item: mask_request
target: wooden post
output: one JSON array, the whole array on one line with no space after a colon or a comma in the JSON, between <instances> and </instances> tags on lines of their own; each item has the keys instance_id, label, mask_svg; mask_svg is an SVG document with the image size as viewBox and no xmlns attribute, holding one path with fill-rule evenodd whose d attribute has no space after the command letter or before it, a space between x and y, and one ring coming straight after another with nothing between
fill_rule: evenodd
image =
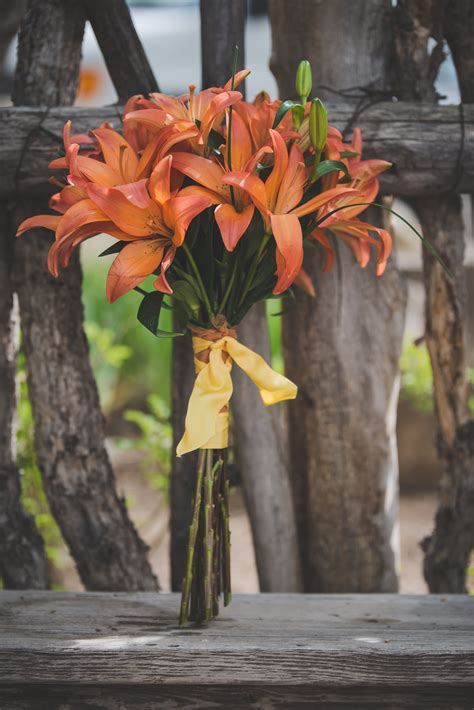
<instances>
[{"instance_id":1,"label":"wooden post","mask_svg":"<svg viewBox=\"0 0 474 710\"><path fill-rule=\"evenodd\" d=\"M425 578L432 593L466 592L466 572L474 542L474 421L470 420L467 405L466 361L463 311L465 307L464 227L460 197L447 191L446 195L428 195L417 198L414 203L424 233L434 245L455 277L450 280L429 252L423 252L423 271L426 294L425 307L426 341L432 365L434 400L438 426L438 449L443 468L439 505L433 534L423 541ZM463 101L474 101L474 80L471 69L474 64L471 33L474 28L474 17L471 4L457 0L447 3L445 15L443 5L419 0L403 0L394 11L394 25L399 75L406 79L397 89L401 98L435 102L436 96L433 82L443 58L443 35L445 31L452 46ZM428 42L432 36L438 41L431 51Z\"/></svg>"},{"instance_id":2,"label":"wooden post","mask_svg":"<svg viewBox=\"0 0 474 710\"><path fill-rule=\"evenodd\" d=\"M155 91L159 91L159 87L134 26L127 3L123 0L83 0L87 17L90 22L104 58L109 73L117 93L119 102L125 102L132 94L144 94Z\"/></svg>"},{"instance_id":3,"label":"wooden post","mask_svg":"<svg viewBox=\"0 0 474 710\"><path fill-rule=\"evenodd\" d=\"M49 585L43 542L33 519L24 510L20 501L20 473L16 466L15 428L14 424L16 405L16 377L17 351L19 342L19 320L18 305L15 301L11 279L13 262L11 226L7 222L3 213L0 220L0 418L0 577L6 589L46 589Z\"/></svg>"},{"instance_id":4,"label":"wooden post","mask_svg":"<svg viewBox=\"0 0 474 710\"><path fill-rule=\"evenodd\" d=\"M78 253L72 260L70 266L57 281L46 273L46 258L51 241L48 233L40 229L17 241L15 257L15 284L19 297L30 394L35 422L35 443L38 462L51 508L74 558L85 588L97 590L156 590L157 583L147 559L146 548L128 517L124 502L117 494L113 473L104 444L103 422L95 383L88 359L88 347L82 325L81 274ZM69 0L30 0L20 33L18 65L15 79L14 104L47 106L71 104L74 100L78 75L84 22L82 4ZM35 202L25 198L12 209L12 219L16 225L25 217L45 209L44 200Z\"/></svg>"},{"instance_id":5,"label":"wooden post","mask_svg":"<svg viewBox=\"0 0 474 710\"><path fill-rule=\"evenodd\" d=\"M398 364L404 320L405 290L393 258L383 278L375 277L373 266L361 271L346 247L337 245L337 261L331 274L322 274L322 253L310 249L304 262L316 286L316 299L298 293L296 305L284 319L284 339L287 373L299 387L299 397L290 406L290 468L294 485L305 591L352 592L396 591L398 587L398 469L395 430L399 377ZM303 57L312 61L315 93L326 99L330 94L318 88L324 85L339 90L355 86L384 91L388 70L390 0L348 3L343 0L321 3L299 0L288 4L282 0L270 0L273 44L271 66L277 78L281 97L293 96L296 67Z\"/></svg>"}]
</instances>

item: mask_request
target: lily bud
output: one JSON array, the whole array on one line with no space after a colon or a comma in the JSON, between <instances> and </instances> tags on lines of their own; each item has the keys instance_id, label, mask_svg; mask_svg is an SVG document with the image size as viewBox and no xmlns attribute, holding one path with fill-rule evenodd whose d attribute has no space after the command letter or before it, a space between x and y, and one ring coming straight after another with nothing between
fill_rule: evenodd
<instances>
[{"instance_id":1,"label":"lily bud","mask_svg":"<svg viewBox=\"0 0 474 710\"><path fill-rule=\"evenodd\" d=\"M296 91L303 105L305 104L312 88L312 72L310 62L307 60L302 60L299 64L296 76Z\"/></svg>"},{"instance_id":2,"label":"lily bud","mask_svg":"<svg viewBox=\"0 0 474 710\"><path fill-rule=\"evenodd\" d=\"M327 111L323 103L320 99L312 99L309 120L309 135L311 144L317 154L321 153L325 146L327 141L328 123L328 116Z\"/></svg>"}]
</instances>

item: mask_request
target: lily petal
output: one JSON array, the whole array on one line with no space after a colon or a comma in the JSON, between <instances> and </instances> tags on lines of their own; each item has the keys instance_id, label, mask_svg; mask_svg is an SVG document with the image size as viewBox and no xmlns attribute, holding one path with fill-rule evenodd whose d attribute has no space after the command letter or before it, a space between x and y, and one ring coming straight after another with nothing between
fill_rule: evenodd
<instances>
[{"instance_id":1,"label":"lily petal","mask_svg":"<svg viewBox=\"0 0 474 710\"><path fill-rule=\"evenodd\" d=\"M106 290L107 298L110 303L140 284L145 278L156 270L161 262L167 241L163 239L145 239L132 242L124 247L119 253L113 262L108 274Z\"/></svg>"},{"instance_id":2,"label":"lily petal","mask_svg":"<svg viewBox=\"0 0 474 710\"><path fill-rule=\"evenodd\" d=\"M238 102L242 99L242 94L237 91L223 91L215 96L212 100L201 118L202 143L206 144L208 139L209 134L214 124L226 108Z\"/></svg>"},{"instance_id":3,"label":"lily petal","mask_svg":"<svg viewBox=\"0 0 474 710\"><path fill-rule=\"evenodd\" d=\"M334 251L331 242L328 237L322 229L316 228L310 234L309 238L319 242L324 249L325 257L325 262L323 268L323 272L327 273L327 272L331 271L334 261Z\"/></svg>"},{"instance_id":4,"label":"lily petal","mask_svg":"<svg viewBox=\"0 0 474 710\"><path fill-rule=\"evenodd\" d=\"M237 88L238 85L244 81L247 76L251 73L251 69L244 69L239 71L232 77L227 81L223 88L227 91ZM232 85L233 82L233 87Z\"/></svg>"},{"instance_id":5,"label":"lily petal","mask_svg":"<svg viewBox=\"0 0 474 710\"><path fill-rule=\"evenodd\" d=\"M15 235L20 236L26 231L33 228L41 227L55 232L62 217L53 215L36 215L25 220L20 224Z\"/></svg>"},{"instance_id":6,"label":"lily petal","mask_svg":"<svg viewBox=\"0 0 474 710\"><path fill-rule=\"evenodd\" d=\"M351 188L337 187L326 191L316 196L305 203L295 208L291 212L292 214L300 217L314 212L334 199L343 196L347 196L360 195L360 191Z\"/></svg>"},{"instance_id":7,"label":"lily petal","mask_svg":"<svg viewBox=\"0 0 474 710\"><path fill-rule=\"evenodd\" d=\"M144 109L127 113L124 117L124 125L138 123L146 127L150 132L156 132L162 129L166 125L167 119L167 112L158 108L152 109Z\"/></svg>"},{"instance_id":8,"label":"lily petal","mask_svg":"<svg viewBox=\"0 0 474 710\"><path fill-rule=\"evenodd\" d=\"M264 214L268 214L267 198L266 187L262 180L255 175L253 175L247 172L233 171L224 176L223 181L225 184L232 185L243 190L249 194L256 207Z\"/></svg>"},{"instance_id":9,"label":"lily petal","mask_svg":"<svg viewBox=\"0 0 474 710\"><path fill-rule=\"evenodd\" d=\"M136 176L138 164L138 159L133 149L121 135L112 129L100 128L93 131L94 136L97 138L106 164L112 168L118 175L121 175L123 183L129 182L133 182Z\"/></svg>"},{"instance_id":10,"label":"lily petal","mask_svg":"<svg viewBox=\"0 0 474 710\"><path fill-rule=\"evenodd\" d=\"M153 170L149 183L150 194L155 201L161 205L170 199L170 176L171 172L172 156L167 156L160 161Z\"/></svg>"},{"instance_id":11,"label":"lily petal","mask_svg":"<svg viewBox=\"0 0 474 710\"><path fill-rule=\"evenodd\" d=\"M149 210L138 207L118 189L101 187L97 185L89 184L87 187L87 191L91 199L120 229L129 234L138 237L148 236L154 232L153 228L149 223L150 214Z\"/></svg>"},{"instance_id":12,"label":"lily petal","mask_svg":"<svg viewBox=\"0 0 474 710\"><path fill-rule=\"evenodd\" d=\"M316 295L316 293L313 282L311 278L304 268L301 268L294 281L294 284L310 296L314 298Z\"/></svg>"},{"instance_id":13,"label":"lily petal","mask_svg":"<svg viewBox=\"0 0 474 710\"><path fill-rule=\"evenodd\" d=\"M197 195L193 194L185 195L178 193L177 197L171 198L164 208L168 207L167 213L172 217L169 223L167 218L166 220L168 224L173 223L174 231L173 242L177 247L183 243L187 229L192 220L201 212L212 204L212 200L207 195Z\"/></svg>"},{"instance_id":14,"label":"lily petal","mask_svg":"<svg viewBox=\"0 0 474 710\"><path fill-rule=\"evenodd\" d=\"M229 196L229 189L223 182L223 178L225 174L221 166L212 160L194 154L179 152L173 153L173 160L172 167L178 170L201 185L226 198Z\"/></svg>"},{"instance_id":15,"label":"lily petal","mask_svg":"<svg viewBox=\"0 0 474 710\"><path fill-rule=\"evenodd\" d=\"M278 197L279 190L284 176L288 168L288 151L284 139L277 131L270 129L269 131L273 145L274 159L274 165L270 175L265 183L265 187L270 211L274 212Z\"/></svg>"},{"instance_id":16,"label":"lily petal","mask_svg":"<svg viewBox=\"0 0 474 710\"><path fill-rule=\"evenodd\" d=\"M173 292L166 278L166 273L173 261L176 253L176 248L173 244L165 254L161 263L160 274L154 282L154 288L159 291L166 294L172 294Z\"/></svg>"},{"instance_id":17,"label":"lily petal","mask_svg":"<svg viewBox=\"0 0 474 710\"><path fill-rule=\"evenodd\" d=\"M290 151L287 169L282 178L277 199L275 212L280 214L289 212L300 203L303 196L304 185L306 180L306 172L303 155L298 145L294 144Z\"/></svg>"},{"instance_id":18,"label":"lily petal","mask_svg":"<svg viewBox=\"0 0 474 710\"><path fill-rule=\"evenodd\" d=\"M246 164L252 156L252 140L246 124L242 117L235 111L232 118L231 153L231 162L233 170L243 170ZM229 121L227 121L227 130L229 130Z\"/></svg>"},{"instance_id":19,"label":"lily petal","mask_svg":"<svg viewBox=\"0 0 474 710\"><path fill-rule=\"evenodd\" d=\"M271 215L271 224L272 230L277 246L277 266L278 280L273 290L273 294L280 294L287 290L294 280L302 267L303 259L303 238L301 226L297 217L291 214L287 215Z\"/></svg>"},{"instance_id":20,"label":"lily petal","mask_svg":"<svg viewBox=\"0 0 474 710\"><path fill-rule=\"evenodd\" d=\"M215 218L220 230L223 241L226 248L229 252L232 252L251 222L255 208L252 203L239 212L234 208L232 204L219 204L215 210Z\"/></svg>"},{"instance_id":21,"label":"lily petal","mask_svg":"<svg viewBox=\"0 0 474 710\"><path fill-rule=\"evenodd\" d=\"M91 199L85 199L74 204L61 218L56 230L56 239L60 240L65 237L72 234L80 228L88 224L109 221L107 216Z\"/></svg>"}]
</instances>

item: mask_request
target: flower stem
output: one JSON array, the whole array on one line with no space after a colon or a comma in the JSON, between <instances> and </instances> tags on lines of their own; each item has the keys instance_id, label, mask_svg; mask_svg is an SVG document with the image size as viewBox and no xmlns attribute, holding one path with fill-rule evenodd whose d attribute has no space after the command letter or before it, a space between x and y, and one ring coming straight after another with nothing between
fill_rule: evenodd
<instances>
[{"instance_id":1,"label":"flower stem","mask_svg":"<svg viewBox=\"0 0 474 710\"><path fill-rule=\"evenodd\" d=\"M218 309L219 314L223 313L232 289L237 273L239 262L238 254L234 260L233 269L225 293L221 302Z\"/></svg>"},{"instance_id":2,"label":"flower stem","mask_svg":"<svg viewBox=\"0 0 474 710\"><path fill-rule=\"evenodd\" d=\"M213 565L214 532L212 522L212 512L213 502L212 498L213 481L212 450L207 450L206 470L204 484L204 505L205 527L205 534L203 539L204 549L204 603L205 621L212 619L213 602L212 595L213 583L212 585Z\"/></svg>"},{"instance_id":3,"label":"flower stem","mask_svg":"<svg viewBox=\"0 0 474 710\"><path fill-rule=\"evenodd\" d=\"M243 290L242 295L238 303L237 309L244 303L246 296L252 285L258 266L261 257L266 247L271 236L271 234L265 232L262 238L258 249L249 271Z\"/></svg>"},{"instance_id":4,"label":"flower stem","mask_svg":"<svg viewBox=\"0 0 474 710\"><path fill-rule=\"evenodd\" d=\"M223 556L222 564L223 570L223 578L224 606L228 606L232 600L231 585L231 568L230 564L231 558L231 547L229 521L229 482L227 476L227 461L225 458L223 468L223 474L221 480L221 493L219 499L221 516L222 520Z\"/></svg>"},{"instance_id":5,"label":"flower stem","mask_svg":"<svg viewBox=\"0 0 474 710\"><path fill-rule=\"evenodd\" d=\"M196 488L191 526L190 525L189 534L185 577L184 575L179 624L183 625L188 619L189 602L193 577L193 570L194 554L198 530L199 520L202 498L202 484L206 453L206 450L199 450L198 465L196 484Z\"/></svg>"},{"instance_id":6,"label":"flower stem","mask_svg":"<svg viewBox=\"0 0 474 710\"><path fill-rule=\"evenodd\" d=\"M212 322L214 315L209 299L208 295L205 288L198 268L194 258L188 246L184 242L182 247L190 264L195 276L198 283L207 313L210 320Z\"/></svg>"}]
</instances>

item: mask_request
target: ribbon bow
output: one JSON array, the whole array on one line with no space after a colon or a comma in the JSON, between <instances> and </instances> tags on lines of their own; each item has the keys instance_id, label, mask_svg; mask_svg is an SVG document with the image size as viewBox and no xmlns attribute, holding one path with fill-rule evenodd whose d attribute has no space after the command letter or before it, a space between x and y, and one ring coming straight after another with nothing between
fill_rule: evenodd
<instances>
[{"instance_id":1,"label":"ribbon bow","mask_svg":"<svg viewBox=\"0 0 474 710\"><path fill-rule=\"evenodd\" d=\"M288 379L271 368L262 357L237 341L234 330L216 331L207 331L195 328L193 338L193 346L197 376L191 396L189 400L185 424L185 431L177 449L178 456L200 448L226 448L228 444L228 403L233 391L231 371L233 361L245 372L258 388L263 402L267 406L296 397L298 387Z\"/></svg>"}]
</instances>

